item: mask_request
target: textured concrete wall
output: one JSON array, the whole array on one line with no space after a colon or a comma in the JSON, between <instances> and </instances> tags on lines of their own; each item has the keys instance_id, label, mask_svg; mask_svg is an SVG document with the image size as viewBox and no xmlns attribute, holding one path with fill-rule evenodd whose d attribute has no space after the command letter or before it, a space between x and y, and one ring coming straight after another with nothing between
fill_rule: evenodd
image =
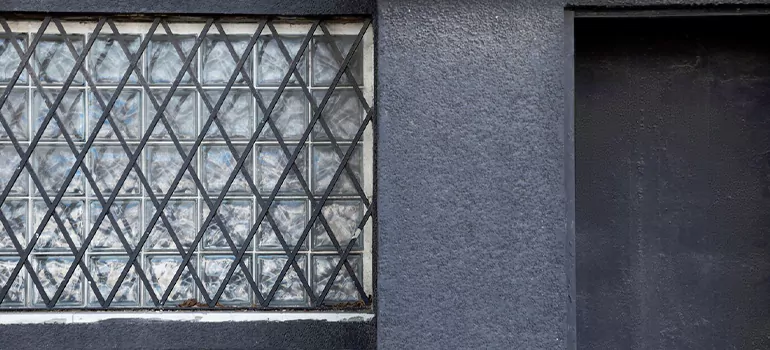
<instances>
[{"instance_id":1,"label":"textured concrete wall","mask_svg":"<svg viewBox=\"0 0 770 350\"><path fill-rule=\"evenodd\" d=\"M565 102L563 49L565 6L664 6L746 4L765 4L769 1L625 0L579 0L568 4L563 1L549 0L448 0L425 2L410 0L378 0L378 92L379 118L378 163L379 207L378 344L382 349L421 348L441 349L452 348L553 349L574 347L574 341L568 341L568 289L565 274L565 249L567 197L565 193L564 121Z\"/></svg>"},{"instance_id":2,"label":"textured concrete wall","mask_svg":"<svg viewBox=\"0 0 770 350\"><path fill-rule=\"evenodd\" d=\"M564 105L563 66L564 0L443 0L437 1L379 0L376 5L378 77L378 223L379 249L377 285L377 345L383 349L420 348L485 348L558 349L567 347L567 290L565 272L566 197L564 182ZM207 13L309 15L322 14L375 14L374 0L226 0L213 2L176 0L163 1L145 0L6 0L0 3L0 11ZM762 4L770 1L668 0L576 0L568 5L589 6L648 6L722 4ZM201 347L218 347L202 338Z\"/></svg>"}]
</instances>

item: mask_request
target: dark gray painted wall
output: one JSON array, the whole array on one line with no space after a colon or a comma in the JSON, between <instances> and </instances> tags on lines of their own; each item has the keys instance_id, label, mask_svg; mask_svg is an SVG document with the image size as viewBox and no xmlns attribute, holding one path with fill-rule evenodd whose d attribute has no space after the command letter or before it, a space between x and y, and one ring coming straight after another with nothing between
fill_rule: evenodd
<instances>
[{"instance_id":1,"label":"dark gray painted wall","mask_svg":"<svg viewBox=\"0 0 770 350\"><path fill-rule=\"evenodd\" d=\"M378 0L378 73L379 137L378 141L379 217L378 344L383 349L418 348L446 349L451 348L556 349L571 346L567 342L567 290L565 272L566 203L564 170L564 65L563 58L564 1L532 0L509 1L489 0L473 1L451 0L424 2L409 0ZM731 3L727 1L679 1L590 0L574 2L570 5L646 6ZM764 4L768 1L734 1L745 4Z\"/></svg>"},{"instance_id":2,"label":"dark gray painted wall","mask_svg":"<svg viewBox=\"0 0 770 350\"><path fill-rule=\"evenodd\" d=\"M3 0L0 4L0 11L78 13L86 12L95 13L160 13L183 14L233 14L272 15L370 15L375 11L375 0L314 0L310 1L300 0L229 0L211 1L189 0L165 0L161 1L151 0Z\"/></svg>"},{"instance_id":3,"label":"dark gray painted wall","mask_svg":"<svg viewBox=\"0 0 770 350\"><path fill-rule=\"evenodd\" d=\"M577 329L578 349L770 349L770 279L770 186L770 167L767 153L770 137L770 48L764 35L770 28L767 16L728 17L645 19L577 19L576 24L576 104L575 127L576 173Z\"/></svg>"},{"instance_id":4,"label":"dark gray painted wall","mask_svg":"<svg viewBox=\"0 0 770 350\"><path fill-rule=\"evenodd\" d=\"M378 345L384 349L417 348L498 348L557 349L566 347L567 300L564 261L566 199L564 181L564 109L563 62L564 0L442 0L438 1L378 0L376 12L379 90L378 171L379 274L377 283ZM313 15L375 13L374 0L222 0L214 2L174 0L77 0L6 0L0 3L0 11L156 12ZM646 0L577 0L569 5L645 6L740 3L760 5L769 1Z\"/></svg>"},{"instance_id":5,"label":"dark gray painted wall","mask_svg":"<svg viewBox=\"0 0 770 350\"><path fill-rule=\"evenodd\" d=\"M375 349L375 322L362 322L344 323L332 322L326 323L307 321L251 323L247 322L219 323L208 323L120 320L89 324L71 325L53 324L0 326L0 349L200 349Z\"/></svg>"}]
</instances>

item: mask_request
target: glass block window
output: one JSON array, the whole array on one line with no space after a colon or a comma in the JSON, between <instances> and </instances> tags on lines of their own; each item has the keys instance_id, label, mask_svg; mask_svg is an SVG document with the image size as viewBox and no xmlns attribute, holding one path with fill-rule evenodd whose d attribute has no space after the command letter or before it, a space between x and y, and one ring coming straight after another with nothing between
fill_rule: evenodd
<instances>
[{"instance_id":1,"label":"glass block window","mask_svg":"<svg viewBox=\"0 0 770 350\"><path fill-rule=\"evenodd\" d=\"M105 17L89 20L48 17L37 20L0 18L0 190L0 309L55 308L281 308L368 307L372 290L373 154L374 103L373 98L373 43L369 20L294 20L189 18L149 17L141 20Z\"/></svg>"}]
</instances>

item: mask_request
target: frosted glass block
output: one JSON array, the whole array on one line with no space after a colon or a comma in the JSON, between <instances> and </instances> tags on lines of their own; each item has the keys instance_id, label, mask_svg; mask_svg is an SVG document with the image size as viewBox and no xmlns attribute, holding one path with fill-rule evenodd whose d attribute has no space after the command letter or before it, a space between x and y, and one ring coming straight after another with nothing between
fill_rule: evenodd
<instances>
[{"instance_id":1,"label":"frosted glass block","mask_svg":"<svg viewBox=\"0 0 770 350\"><path fill-rule=\"evenodd\" d=\"M221 223L214 219L212 219L207 229L203 239L203 248L207 250L220 250L229 251L231 250L224 236L221 224L224 224L231 239L237 248L241 249L252 226L253 219L252 218L253 206L251 200L224 200L218 210L217 215ZM204 205L201 218L206 218L210 212L208 206Z\"/></svg>"},{"instance_id":2,"label":"frosted glass block","mask_svg":"<svg viewBox=\"0 0 770 350\"><path fill-rule=\"evenodd\" d=\"M335 90L330 97L325 107L322 112L321 117L326 123L333 136L336 141L353 140L358 131L361 126L365 113L362 104L353 90ZM327 133L322 127L319 120L314 127L313 134L314 140L329 140L330 138ZM326 92L315 91L314 94L316 101L320 104Z\"/></svg>"},{"instance_id":3,"label":"frosted glass block","mask_svg":"<svg viewBox=\"0 0 770 350\"><path fill-rule=\"evenodd\" d=\"M124 140L139 140L143 135L141 107L142 93L140 89L123 89L110 111L110 115L106 118L97 135L97 139L115 140L119 140L115 131L116 126ZM95 93L90 93L90 102L89 117L91 132L95 128L99 119L103 115L103 110L95 97ZM116 91L104 89L100 91L103 102L107 105Z\"/></svg>"},{"instance_id":4,"label":"frosted glass block","mask_svg":"<svg viewBox=\"0 0 770 350\"><path fill-rule=\"evenodd\" d=\"M258 146L254 149L257 153L256 175L255 178L260 193L267 196L272 192L278 181L281 175L288 163L288 158L279 146L265 145L267 146ZM280 187L279 193L284 194L304 194L303 190L295 171L291 168ZM304 148L299 154L295 162L307 182L307 167L306 165L307 153ZM287 145L290 152L294 152L296 145Z\"/></svg>"},{"instance_id":5,"label":"frosted glass block","mask_svg":"<svg viewBox=\"0 0 770 350\"><path fill-rule=\"evenodd\" d=\"M342 266L333 282L325 299L326 302L337 302L356 301L360 299L360 296L351 277L346 268ZM339 261L338 255L317 255L313 257L313 286L315 295L319 297L330 278L336 265ZM347 259L355 271L358 279L362 282L362 260L360 256L354 255L349 255Z\"/></svg>"},{"instance_id":6,"label":"frosted glass block","mask_svg":"<svg viewBox=\"0 0 770 350\"><path fill-rule=\"evenodd\" d=\"M184 164L184 160L177 150L173 145L148 145L145 149L146 154L147 174L149 183L153 191L157 193L167 193L171 188L173 181ZM174 191L175 194L194 194L196 189L189 170L185 170L185 172ZM196 162L194 160L189 164L194 167Z\"/></svg>"},{"instance_id":7,"label":"frosted glass block","mask_svg":"<svg viewBox=\"0 0 770 350\"><path fill-rule=\"evenodd\" d=\"M61 35L46 35L40 41L35 48L35 54L36 72L41 83L46 84L64 84L76 64L76 59L69 50L65 41L65 37ZM72 43L78 55L82 53L84 42L84 35L69 35L68 38ZM84 81L81 73L78 71L73 81L72 85L82 85Z\"/></svg>"},{"instance_id":8,"label":"frosted glass block","mask_svg":"<svg viewBox=\"0 0 770 350\"><path fill-rule=\"evenodd\" d=\"M218 196L225 187L227 181L235 170L238 159L235 158L230 150L227 146L202 146L203 168L203 182L204 186L208 192ZM243 174L244 169L251 174L251 155L249 155L231 184L227 189L229 194L243 193L252 193ZM245 149L242 145L236 145L235 147L239 157L242 157Z\"/></svg>"},{"instance_id":9,"label":"frosted glass block","mask_svg":"<svg viewBox=\"0 0 770 350\"><path fill-rule=\"evenodd\" d=\"M0 305L0 307L15 307L24 306L26 301L25 285L26 277L26 270L22 269L14 280L11 282L10 279L11 274L20 260L16 257L6 257L2 256L0 259L0 289L5 288L10 281L11 283L11 287Z\"/></svg>"},{"instance_id":10,"label":"frosted glass block","mask_svg":"<svg viewBox=\"0 0 770 350\"><path fill-rule=\"evenodd\" d=\"M118 181L129 164L129 157L121 146L113 145L103 145L95 144L89 151L91 162L90 170L102 194L106 197L117 188ZM140 180L133 168L122 184L120 191L122 195L132 194L136 195L141 193L142 187Z\"/></svg>"},{"instance_id":11,"label":"frosted glass block","mask_svg":"<svg viewBox=\"0 0 770 350\"><path fill-rule=\"evenodd\" d=\"M278 130L281 137L285 140L299 140L307 128L308 123L309 103L303 92L298 90L284 90L270 115L270 119ZM277 139L273 130L269 124L265 124L260 139L274 140ZM267 109L275 95L275 91L261 91L261 97ZM260 110L258 114L261 120L264 120L264 113Z\"/></svg>"},{"instance_id":12,"label":"frosted glass block","mask_svg":"<svg viewBox=\"0 0 770 350\"><path fill-rule=\"evenodd\" d=\"M356 38L355 36L332 36L331 39L325 36L319 36L314 39L313 52L313 81L314 85L330 86L337 72L341 69L341 64L349 52ZM363 85L363 56L360 44L348 65L358 85ZM343 74L337 86L349 86L354 84L347 76L347 74ZM332 52L335 44L341 55L337 56ZM340 57L340 60L334 57Z\"/></svg>"},{"instance_id":13,"label":"frosted glass block","mask_svg":"<svg viewBox=\"0 0 770 350\"><path fill-rule=\"evenodd\" d=\"M110 211L115 218L122 233L132 249L136 246L143 231L141 212L141 201L137 200L117 200L110 206ZM117 235L117 231L107 215L104 217L89 247L95 250L113 250L126 251ZM94 225L97 219L103 210L103 206L97 201L92 201L90 209L91 225Z\"/></svg>"},{"instance_id":14,"label":"frosted glass block","mask_svg":"<svg viewBox=\"0 0 770 350\"><path fill-rule=\"evenodd\" d=\"M163 212L166 216L174 232L186 251L190 249L193 240L198 231L197 221L198 215L196 203L194 200L173 200L168 202ZM169 250L178 251L163 220L159 217L151 232L145 249L160 250ZM148 227L153 215L157 212L153 204L147 203L145 210L145 227Z\"/></svg>"},{"instance_id":15,"label":"frosted glass block","mask_svg":"<svg viewBox=\"0 0 770 350\"><path fill-rule=\"evenodd\" d=\"M0 144L0 157L7 166L0 166L0 188L5 189L10 182L13 175L21 161L17 151L11 144ZM26 168L24 169L13 183L10 193L12 195L16 195L23 196L28 194L29 178Z\"/></svg>"},{"instance_id":16,"label":"frosted glass block","mask_svg":"<svg viewBox=\"0 0 770 350\"><path fill-rule=\"evenodd\" d=\"M12 232L22 248L26 248L28 239L27 237L28 203L26 200L6 200L1 209L3 214L8 222ZM17 251L9 235L9 233L5 225L0 224L0 252L9 252L16 253Z\"/></svg>"},{"instance_id":17,"label":"frosted glass block","mask_svg":"<svg viewBox=\"0 0 770 350\"><path fill-rule=\"evenodd\" d=\"M251 138L254 131L254 114L253 110L254 98L249 90L231 90L225 98L217 114L217 118L225 131L227 138L234 141L239 140L243 141ZM212 121L206 135L206 139L225 139L216 123ZM208 90L206 94L211 104L212 108L215 107L222 93L222 90ZM201 127L205 124L212 112L202 102L201 109Z\"/></svg>"},{"instance_id":18,"label":"frosted glass block","mask_svg":"<svg viewBox=\"0 0 770 350\"><path fill-rule=\"evenodd\" d=\"M233 58L230 52L223 36L219 35L212 35L207 37L203 43L202 75L204 84L227 84L236 68L237 60L239 60L248 46L250 37L246 36L227 36L238 58ZM251 77L251 53L243 66ZM234 84L245 84L245 80L239 72Z\"/></svg>"},{"instance_id":19,"label":"frosted glass block","mask_svg":"<svg viewBox=\"0 0 770 350\"><path fill-rule=\"evenodd\" d=\"M323 206L322 213L342 249L346 248L349 242L353 237L357 238L354 249L363 249L363 235L362 231L358 230L358 226L362 219L365 211L362 201L358 200L328 200ZM313 249L337 252L325 228L319 219L315 221L313 228Z\"/></svg>"},{"instance_id":20,"label":"frosted glass block","mask_svg":"<svg viewBox=\"0 0 770 350\"><path fill-rule=\"evenodd\" d=\"M279 38L283 43L290 55L289 60L284 56L274 36L263 36L258 40L257 55L257 84L265 86L279 86L287 73L290 66L290 62L294 59L298 52L304 39L304 36L280 36ZM308 79L307 68L307 48L302 55L297 65L297 71L307 84ZM293 74L289 81L289 85L299 85L296 78Z\"/></svg>"},{"instance_id":21,"label":"frosted glass block","mask_svg":"<svg viewBox=\"0 0 770 350\"><path fill-rule=\"evenodd\" d=\"M56 213L60 217L64 227L69 235L76 248L79 248L85 236L84 230L85 222L85 205L84 201L74 200L62 200L57 207ZM34 249L37 251L71 251L66 239L62 233L53 216L47 220ZM36 200L33 207L34 213L33 229L36 230L44 218L48 208L44 201L40 200Z\"/></svg>"},{"instance_id":22,"label":"frosted glass block","mask_svg":"<svg viewBox=\"0 0 770 350\"><path fill-rule=\"evenodd\" d=\"M19 141L29 140L28 111L28 95L25 89L13 89L0 110L5 121L9 125L14 137ZM11 140L5 128L0 125L0 140Z\"/></svg>"},{"instance_id":23,"label":"frosted glass block","mask_svg":"<svg viewBox=\"0 0 770 350\"><path fill-rule=\"evenodd\" d=\"M33 167L45 190L49 197L53 198L64 184L67 175L76 161L76 157L68 146L64 145L37 145L33 152ZM85 179L79 168L72 179L67 185L66 194L79 195L85 194ZM35 193L39 192L35 186Z\"/></svg>"},{"instance_id":24,"label":"frosted glass block","mask_svg":"<svg viewBox=\"0 0 770 350\"><path fill-rule=\"evenodd\" d=\"M174 93L166 107L163 111L163 116L159 118L165 118L175 135L180 140L193 140L197 137L196 116L196 95L195 90L177 89ZM159 119L152 131L152 138L157 139L171 140L167 127L161 119ZM152 103L148 100L147 107L147 112L145 116L145 124L148 128L152 121L156 116L157 111ZM164 100L168 94L168 90L154 90L153 94L156 99L159 106L162 106Z\"/></svg>"},{"instance_id":25,"label":"frosted glass block","mask_svg":"<svg viewBox=\"0 0 770 350\"><path fill-rule=\"evenodd\" d=\"M235 261L234 256L224 255L204 255L201 262L202 280L207 291L212 298L221 286L229 269ZM232 276L224 290L219 302L224 305L237 306L251 306L251 301L252 289L246 278L246 276L239 265ZM242 259L246 266L251 266L251 258L245 257Z\"/></svg>"},{"instance_id":26,"label":"frosted glass block","mask_svg":"<svg viewBox=\"0 0 770 350\"><path fill-rule=\"evenodd\" d=\"M117 36L109 34L102 34L97 37L89 53L89 70L95 83L100 84L119 84L129 67L131 59L124 53L121 43L118 42ZM141 39L139 35L127 35L123 34L121 39L132 55L137 53L140 45ZM134 72L129 77L128 83L137 83L138 81ZM137 64L141 69L141 60Z\"/></svg>"},{"instance_id":27,"label":"frosted glass block","mask_svg":"<svg viewBox=\"0 0 770 350\"><path fill-rule=\"evenodd\" d=\"M151 40L148 49L148 59L150 83L155 84L172 84L183 67L183 63L191 52L195 42L195 36L189 36L177 35L173 36L165 35L156 35ZM186 71L180 83L185 84L191 83L191 77L188 70ZM182 51L185 57L180 57L175 48L172 39L177 40ZM189 66L195 72L197 65L197 59L193 58Z\"/></svg>"},{"instance_id":28,"label":"frosted glass block","mask_svg":"<svg viewBox=\"0 0 770 350\"><path fill-rule=\"evenodd\" d=\"M63 257L59 256L42 256L34 259L33 265L43 287L49 298L53 297L59 287L64 281L67 271L74 262L74 258L70 256ZM81 268L77 267L68 282L56 305L59 306L82 306L84 299L84 294L83 277ZM44 304L44 301L38 292L37 288L33 288L33 302L38 305Z\"/></svg>"},{"instance_id":29,"label":"frosted glass block","mask_svg":"<svg viewBox=\"0 0 770 350\"><path fill-rule=\"evenodd\" d=\"M89 270L96 283L101 294L106 299L116 284L124 268L128 262L128 256L92 256L89 265ZM139 306L139 302L140 280L135 271L135 267L132 266L125 278L120 285L110 306ZM89 290L89 294L88 301L91 306L99 306L98 300L93 292Z\"/></svg>"},{"instance_id":30,"label":"frosted glass block","mask_svg":"<svg viewBox=\"0 0 770 350\"><path fill-rule=\"evenodd\" d=\"M330 185L333 178L341 163L341 159L331 146L315 146L313 149L313 162L312 166L313 172L313 191L317 194L323 194ZM332 191L332 194L338 194L353 195L357 194L355 188L347 170L343 169ZM361 147L356 147L348 161L348 167L352 169L356 179L363 189L362 174L362 164ZM344 155L350 146L342 144L340 148Z\"/></svg>"},{"instance_id":31,"label":"frosted glass block","mask_svg":"<svg viewBox=\"0 0 770 350\"><path fill-rule=\"evenodd\" d=\"M307 306L309 298L294 267L290 266L287 272L281 282L270 304L272 306ZM288 260L287 256L277 255L265 255L257 257L257 277L260 291L264 297L270 292L284 266ZM307 271L307 258L302 255L297 255L296 261L305 277L308 278Z\"/></svg>"},{"instance_id":32,"label":"frosted glass block","mask_svg":"<svg viewBox=\"0 0 770 350\"><path fill-rule=\"evenodd\" d=\"M21 62L21 59L10 38L4 37L0 39L0 84L8 84L10 81ZM26 40L22 34L17 37L16 40L22 50L26 50ZM27 73L25 69L17 82L18 85L25 85L27 81Z\"/></svg>"},{"instance_id":33,"label":"frosted glass block","mask_svg":"<svg viewBox=\"0 0 770 350\"><path fill-rule=\"evenodd\" d=\"M146 256L145 269L153 289L159 300L169 287L174 276L178 268L182 263L182 257L177 256L155 255ZM195 298L196 287L191 273L186 266L181 275L171 290L166 306L172 307L188 299ZM153 304L148 295L145 299L145 305L153 306ZM194 258L190 260L194 266L197 260Z\"/></svg>"},{"instance_id":34,"label":"frosted glass block","mask_svg":"<svg viewBox=\"0 0 770 350\"><path fill-rule=\"evenodd\" d=\"M56 114L65 126L65 129L71 138L76 141L85 139L85 94L83 90L69 89L65 94L56 110ZM33 94L33 133L37 133L40 128L50 109L48 107L43 96L36 90ZM59 122L52 116L43 133L43 139L53 139L61 141L65 141ZM49 101L53 104L56 100L59 90L51 89L46 89L45 91Z\"/></svg>"},{"instance_id":35,"label":"frosted glass block","mask_svg":"<svg viewBox=\"0 0 770 350\"><path fill-rule=\"evenodd\" d=\"M299 239L308 221L307 216L307 202L303 200L294 201L288 200L281 200L273 203L269 212L277 225L284 239L292 250L299 241ZM274 231L272 226L265 216L258 230L260 236L258 249L263 250L275 250L284 251ZM302 245L303 249L307 246L307 239Z\"/></svg>"}]
</instances>

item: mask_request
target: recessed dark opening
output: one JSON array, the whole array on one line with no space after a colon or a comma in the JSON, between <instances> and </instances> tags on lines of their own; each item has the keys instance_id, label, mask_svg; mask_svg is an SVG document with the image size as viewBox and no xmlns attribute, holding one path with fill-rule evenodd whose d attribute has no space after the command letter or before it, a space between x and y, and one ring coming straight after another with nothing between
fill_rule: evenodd
<instances>
[{"instance_id":1,"label":"recessed dark opening","mask_svg":"<svg viewBox=\"0 0 770 350\"><path fill-rule=\"evenodd\" d=\"M576 19L575 24L575 127L577 322L578 348L587 349L770 349L770 40L770 17L733 16L729 17L645 19Z\"/></svg>"}]
</instances>

